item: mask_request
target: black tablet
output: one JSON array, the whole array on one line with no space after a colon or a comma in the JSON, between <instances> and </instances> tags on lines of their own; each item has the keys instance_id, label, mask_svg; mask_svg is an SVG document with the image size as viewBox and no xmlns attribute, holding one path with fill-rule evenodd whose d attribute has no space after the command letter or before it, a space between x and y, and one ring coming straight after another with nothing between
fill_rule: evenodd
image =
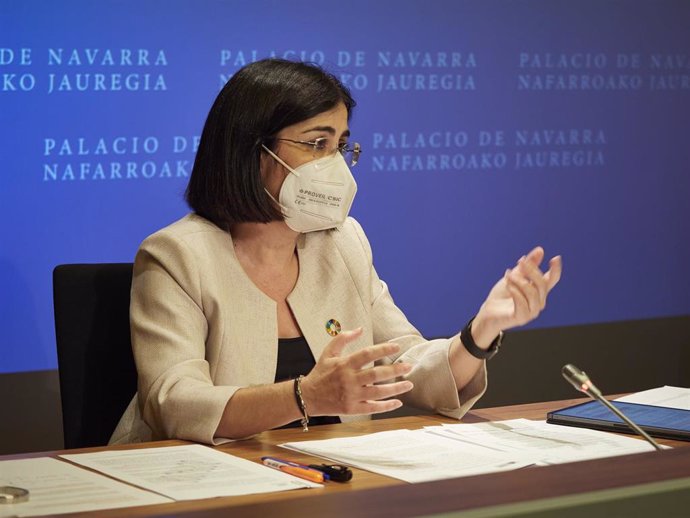
<instances>
[{"instance_id":1,"label":"black tablet","mask_svg":"<svg viewBox=\"0 0 690 518\"><path fill-rule=\"evenodd\" d=\"M615 401L610 401L613 405L650 435L655 437L679 440L690 441L690 410L679 409ZM547 423L588 428L614 432L636 434L626 423L598 401L596 400L547 413Z\"/></svg>"}]
</instances>

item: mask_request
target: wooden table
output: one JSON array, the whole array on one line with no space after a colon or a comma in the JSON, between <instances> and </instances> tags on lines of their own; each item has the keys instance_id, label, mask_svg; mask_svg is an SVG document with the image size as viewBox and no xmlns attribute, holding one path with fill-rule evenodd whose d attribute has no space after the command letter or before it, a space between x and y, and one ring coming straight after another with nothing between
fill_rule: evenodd
<instances>
[{"instance_id":1,"label":"wooden table","mask_svg":"<svg viewBox=\"0 0 690 518\"><path fill-rule=\"evenodd\" d=\"M673 450L594 460L418 484L411 484L354 468L354 479L347 483L326 483L326 488L200 500L80 514L104 516L154 516L192 513L196 514L239 517L264 516L351 516L415 516L484 508L509 504L515 506L539 500L604 490L612 490L662 481L673 481L690 477L690 447L690 442L659 440L663 444L674 446ZM313 427L306 435L299 429L288 429L265 432L250 440L234 442L216 449L257 462L265 455L283 456L302 463L322 462L320 459L278 448L276 444L303 439L314 440L358 435L401 428L415 429L445 422L457 422L440 416L433 415L383 419L364 422ZM472 423L519 418L543 420L548 411L584 401L580 399L475 410L466 415L462 422ZM137 445L69 450L69 453L187 444L183 441L162 441ZM1 460L59 455L61 451L5 456Z\"/></svg>"}]
</instances>

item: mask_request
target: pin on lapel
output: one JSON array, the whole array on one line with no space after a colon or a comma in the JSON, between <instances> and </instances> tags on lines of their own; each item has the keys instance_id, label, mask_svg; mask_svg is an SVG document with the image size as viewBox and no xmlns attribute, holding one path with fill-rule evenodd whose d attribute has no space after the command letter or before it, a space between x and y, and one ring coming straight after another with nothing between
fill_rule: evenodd
<instances>
[{"instance_id":1,"label":"pin on lapel","mask_svg":"<svg viewBox=\"0 0 690 518\"><path fill-rule=\"evenodd\" d=\"M325 328L327 333L331 336L337 336L341 331L341 325L338 321L334 319L330 319L330 320L326 322Z\"/></svg>"}]
</instances>

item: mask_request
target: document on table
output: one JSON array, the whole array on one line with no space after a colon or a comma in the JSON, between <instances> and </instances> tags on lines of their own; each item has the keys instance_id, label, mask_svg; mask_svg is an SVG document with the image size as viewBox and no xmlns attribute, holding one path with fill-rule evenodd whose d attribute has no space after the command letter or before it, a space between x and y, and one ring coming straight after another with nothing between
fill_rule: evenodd
<instances>
[{"instance_id":1,"label":"document on table","mask_svg":"<svg viewBox=\"0 0 690 518\"><path fill-rule=\"evenodd\" d=\"M600 431L549 424L543 421L533 421L525 419L515 419L506 421L475 424L453 424L426 428L427 431L477 446L510 453L521 452L537 464L550 464L583 460L650 451L654 451L653 447L645 441L634 438Z\"/></svg>"},{"instance_id":2,"label":"document on table","mask_svg":"<svg viewBox=\"0 0 690 518\"><path fill-rule=\"evenodd\" d=\"M187 500L216 497L252 494L323 486L232 455L200 445L188 445L157 448L151 448L62 455L61 457L124 481L178 500Z\"/></svg>"},{"instance_id":3,"label":"document on table","mask_svg":"<svg viewBox=\"0 0 690 518\"><path fill-rule=\"evenodd\" d=\"M403 430L383 432L354 437L285 443L282 447L348 464L363 469L409 482L419 482L515 469L537 464L551 464L642 452L653 451L653 447L644 441L605 432L561 426L521 419L477 424L446 424L418 430Z\"/></svg>"},{"instance_id":4,"label":"document on table","mask_svg":"<svg viewBox=\"0 0 690 518\"><path fill-rule=\"evenodd\" d=\"M686 410L690 410L690 388L685 388L669 386L665 386L632 394L616 399L618 401L631 403L644 404L669 408L673 408Z\"/></svg>"},{"instance_id":5,"label":"document on table","mask_svg":"<svg viewBox=\"0 0 690 518\"><path fill-rule=\"evenodd\" d=\"M0 486L7 485L29 489L29 501L12 504L0 504L0 517L17 516L30 516L69 513L155 504L171 502L168 498L135 488L54 458L35 458L29 459L0 461Z\"/></svg>"},{"instance_id":6,"label":"document on table","mask_svg":"<svg viewBox=\"0 0 690 518\"><path fill-rule=\"evenodd\" d=\"M526 461L520 453L512 454L468 444L438 436L423 430L397 430L375 433L362 436L323 440L292 442L281 445L286 448L326 458L394 478L410 482L420 482L515 469L532 464L532 461Z\"/></svg>"}]
</instances>

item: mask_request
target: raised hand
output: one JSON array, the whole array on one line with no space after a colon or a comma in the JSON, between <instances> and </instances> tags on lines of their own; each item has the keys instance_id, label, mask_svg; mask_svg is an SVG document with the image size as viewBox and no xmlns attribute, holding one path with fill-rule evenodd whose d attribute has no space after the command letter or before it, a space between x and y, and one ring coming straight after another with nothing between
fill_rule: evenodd
<instances>
[{"instance_id":1,"label":"raised hand","mask_svg":"<svg viewBox=\"0 0 690 518\"><path fill-rule=\"evenodd\" d=\"M340 333L327 345L312 371L302 380L302 391L309 415L327 415L370 414L386 412L400 407L403 403L397 399L386 399L410 391L414 385L409 381L377 384L395 379L410 372L412 365L404 363L398 363L382 366L364 367L375 361L398 352L400 347L396 344L388 343L370 346L346 356L341 355L345 346L359 337L363 331L359 329Z\"/></svg>"},{"instance_id":2,"label":"raised hand","mask_svg":"<svg viewBox=\"0 0 690 518\"><path fill-rule=\"evenodd\" d=\"M538 246L533 249L528 255L519 259L515 267L506 270L505 274L493 287L480 309L472 325L472 334L476 342L488 344L497 336L499 332L514 327L523 325L535 319L544 308L548 294L560 280L562 269L562 261L560 256L556 256L549 261L549 269L544 273L539 269L544 257L544 249Z\"/></svg>"}]
</instances>

